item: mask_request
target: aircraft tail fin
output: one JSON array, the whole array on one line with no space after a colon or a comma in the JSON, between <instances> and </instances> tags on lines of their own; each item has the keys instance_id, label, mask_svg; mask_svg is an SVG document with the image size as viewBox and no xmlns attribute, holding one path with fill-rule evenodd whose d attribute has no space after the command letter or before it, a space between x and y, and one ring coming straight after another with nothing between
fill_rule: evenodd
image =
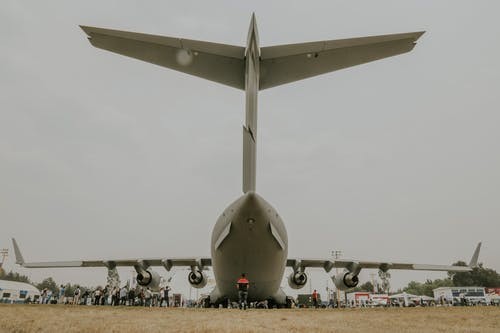
<instances>
[{"instance_id":1,"label":"aircraft tail fin","mask_svg":"<svg viewBox=\"0 0 500 333\"><path fill-rule=\"evenodd\" d=\"M480 251L480 249L482 244L483 243L479 242L472 256L468 266L471 268L475 268L478 267L478 259Z\"/></svg>"},{"instance_id":2,"label":"aircraft tail fin","mask_svg":"<svg viewBox=\"0 0 500 333\"><path fill-rule=\"evenodd\" d=\"M256 187L256 145L255 138L253 133L249 127L243 126L243 194L251 191L255 191Z\"/></svg>"},{"instance_id":3,"label":"aircraft tail fin","mask_svg":"<svg viewBox=\"0 0 500 333\"><path fill-rule=\"evenodd\" d=\"M12 239L14 250L16 262L16 264L23 266L25 262L21 252L17 243L15 239L16 238L12 238Z\"/></svg>"}]
</instances>

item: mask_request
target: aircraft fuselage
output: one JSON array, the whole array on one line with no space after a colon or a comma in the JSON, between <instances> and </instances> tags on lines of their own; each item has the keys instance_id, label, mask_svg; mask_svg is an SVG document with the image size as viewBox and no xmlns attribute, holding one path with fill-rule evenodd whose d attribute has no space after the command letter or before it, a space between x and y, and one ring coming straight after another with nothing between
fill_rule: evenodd
<instances>
[{"instance_id":1,"label":"aircraft fuselage","mask_svg":"<svg viewBox=\"0 0 500 333\"><path fill-rule=\"evenodd\" d=\"M248 301L256 301L271 299L281 304L285 303L285 295L280 288L286 264L288 249L288 242L286 228L281 218L273 207L255 192L255 173L246 187L250 190L226 208L217 221L212 234L211 247L212 262L216 283L216 287L210 296L212 304L225 299L237 300L238 296L236 286L236 282L241 274L245 273L250 282ZM259 89L259 74L260 52L257 26L253 15L248 34L245 56L245 86L246 112L245 127L250 134L252 142L252 147L248 149L249 158L244 163L251 173L255 172L255 141L257 137L257 96Z\"/></svg>"},{"instance_id":2,"label":"aircraft fuselage","mask_svg":"<svg viewBox=\"0 0 500 333\"><path fill-rule=\"evenodd\" d=\"M267 299L272 299L278 303L284 304L286 296L280 289L286 263L288 250L288 240L285 226L280 216L272 206L256 193L248 192L227 207L217 221L212 234L211 246L212 264L216 282L216 287L211 295L211 303L216 303L226 299L237 300L238 296L236 286L236 282L241 273L245 273L250 282L248 301L259 301Z\"/></svg>"}]
</instances>

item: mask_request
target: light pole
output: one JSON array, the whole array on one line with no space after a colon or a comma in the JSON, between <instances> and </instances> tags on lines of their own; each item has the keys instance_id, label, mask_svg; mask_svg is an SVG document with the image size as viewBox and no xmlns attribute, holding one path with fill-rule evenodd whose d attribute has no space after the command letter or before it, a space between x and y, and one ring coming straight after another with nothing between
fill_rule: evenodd
<instances>
[{"instance_id":1,"label":"light pole","mask_svg":"<svg viewBox=\"0 0 500 333\"><path fill-rule=\"evenodd\" d=\"M2 268L5 261L6 257L8 257L8 249L6 248L0 250L0 254L2 257L2 261L0 263L0 272L1 272L3 268Z\"/></svg>"},{"instance_id":2,"label":"light pole","mask_svg":"<svg viewBox=\"0 0 500 333\"><path fill-rule=\"evenodd\" d=\"M336 260L340 258L342 254L342 251L340 250L335 250L331 251L331 256L332 256L334 260ZM337 307L340 308L340 291L335 285L336 289L336 297ZM339 273L339 269L337 266L336 271L336 275L340 274Z\"/></svg>"},{"instance_id":3,"label":"light pole","mask_svg":"<svg viewBox=\"0 0 500 333\"><path fill-rule=\"evenodd\" d=\"M370 273L371 281L372 283L373 293L376 293L375 277L375 273Z\"/></svg>"}]
</instances>

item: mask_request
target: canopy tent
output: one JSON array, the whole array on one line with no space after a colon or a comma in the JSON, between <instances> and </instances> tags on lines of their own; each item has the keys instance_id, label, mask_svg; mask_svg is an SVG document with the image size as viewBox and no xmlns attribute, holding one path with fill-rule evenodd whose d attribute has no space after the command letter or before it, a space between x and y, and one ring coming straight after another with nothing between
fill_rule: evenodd
<instances>
[{"instance_id":1,"label":"canopy tent","mask_svg":"<svg viewBox=\"0 0 500 333\"><path fill-rule=\"evenodd\" d=\"M395 299L412 298L419 298L420 296L407 293L404 292L402 293L391 295L388 297L391 299Z\"/></svg>"},{"instance_id":2,"label":"canopy tent","mask_svg":"<svg viewBox=\"0 0 500 333\"><path fill-rule=\"evenodd\" d=\"M30 284L21 282L2 280L0 280L0 301L9 303L16 302L23 302L27 299L34 300L40 296L40 292L37 288Z\"/></svg>"}]
</instances>

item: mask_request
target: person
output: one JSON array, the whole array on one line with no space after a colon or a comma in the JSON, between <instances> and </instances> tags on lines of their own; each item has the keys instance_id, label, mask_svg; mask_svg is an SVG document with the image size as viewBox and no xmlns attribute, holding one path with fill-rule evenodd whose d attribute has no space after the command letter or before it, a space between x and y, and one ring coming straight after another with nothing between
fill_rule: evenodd
<instances>
[{"instance_id":1,"label":"person","mask_svg":"<svg viewBox=\"0 0 500 333\"><path fill-rule=\"evenodd\" d=\"M168 309L169 305L169 291L172 289L168 286L166 286L164 290L164 298L166 302L166 306Z\"/></svg>"},{"instance_id":2,"label":"person","mask_svg":"<svg viewBox=\"0 0 500 333\"><path fill-rule=\"evenodd\" d=\"M48 292L48 288L44 288L41 294L40 303L41 304L46 304Z\"/></svg>"},{"instance_id":3,"label":"person","mask_svg":"<svg viewBox=\"0 0 500 333\"><path fill-rule=\"evenodd\" d=\"M148 286L145 292L145 306L147 307L151 307L152 303L151 304L152 298L152 293L150 288Z\"/></svg>"},{"instance_id":4,"label":"person","mask_svg":"<svg viewBox=\"0 0 500 333\"><path fill-rule=\"evenodd\" d=\"M246 310L247 306L247 299L248 295L249 281L246 277L245 273L242 273L240 277L237 282L236 287L238 290L239 301L239 305L240 309L242 309Z\"/></svg>"},{"instance_id":5,"label":"person","mask_svg":"<svg viewBox=\"0 0 500 333\"><path fill-rule=\"evenodd\" d=\"M74 290L74 295L73 304L75 305L79 305L80 293L81 291L78 285L77 284L75 291Z\"/></svg>"},{"instance_id":6,"label":"person","mask_svg":"<svg viewBox=\"0 0 500 333\"><path fill-rule=\"evenodd\" d=\"M129 301L128 305L130 306L134 306L135 300L135 290L132 288L130 288L128 295L128 303Z\"/></svg>"},{"instance_id":7,"label":"person","mask_svg":"<svg viewBox=\"0 0 500 333\"><path fill-rule=\"evenodd\" d=\"M123 286L120 291L120 305L125 306L126 304L127 294L127 290L126 286Z\"/></svg>"},{"instance_id":8,"label":"person","mask_svg":"<svg viewBox=\"0 0 500 333\"><path fill-rule=\"evenodd\" d=\"M109 285L106 285L102 291L101 300L101 305L107 305L107 299L109 296Z\"/></svg>"},{"instance_id":9,"label":"person","mask_svg":"<svg viewBox=\"0 0 500 333\"><path fill-rule=\"evenodd\" d=\"M145 295L144 288L141 288L139 294L139 302L140 306L144 306L145 304Z\"/></svg>"},{"instance_id":10,"label":"person","mask_svg":"<svg viewBox=\"0 0 500 333\"><path fill-rule=\"evenodd\" d=\"M118 286L115 286L112 290L111 294L112 296L112 300L111 305L113 306L117 306L118 304L120 291Z\"/></svg>"},{"instance_id":11,"label":"person","mask_svg":"<svg viewBox=\"0 0 500 333\"><path fill-rule=\"evenodd\" d=\"M90 294L89 290L87 289L86 288L82 295L83 300L83 304L86 305L88 305L88 298Z\"/></svg>"},{"instance_id":12,"label":"person","mask_svg":"<svg viewBox=\"0 0 500 333\"><path fill-rule=\"evenodd\" d=\"M161 307L163 303L164 297L164 289L166 288L161 287L163 288L160 288L159 294L159 298L158 307Z\"/></svg>"},{"instance_id":13,"label":"person","mask_svg":"<svg viewBox=\"0 0 500 333\"><path fill-rule=\"evenodd\" d=\"M102 294L100 287L99 287L95 290L94 295L94 305L96 306L101 304L100 300L101 296L101 292Z\"/></svg>"},{"instance_id":14,"label":"person","mask_svg":"<svg viewBox=\"0 0 500 333\"><path fill-rule=\"evenodd\" d=\"M65 293L65 288L63 284L61 284L60 287L59 294L58 303L62 304L64 299Z\"/></svg>"},{"instance_id":15,"label":"person","mask_svg":"<svg viewBox=\"0 0 500 333\"><path fill-rule=\"evenodd\" d=\"M318 308L318 294L316 289L315 289L312 294L312 301L314 308Z\"/></svg>"}]
</instances>

